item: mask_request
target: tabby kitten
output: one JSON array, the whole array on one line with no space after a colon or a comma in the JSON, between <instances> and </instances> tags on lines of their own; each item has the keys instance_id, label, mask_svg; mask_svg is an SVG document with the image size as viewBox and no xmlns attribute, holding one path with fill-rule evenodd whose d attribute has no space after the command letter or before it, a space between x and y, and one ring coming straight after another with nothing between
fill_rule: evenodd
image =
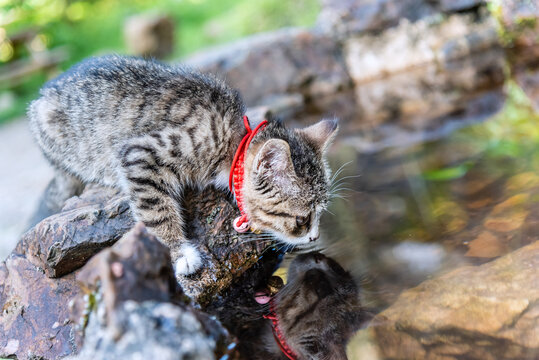
<instances>
[{"instance_id":1,"label":"tabby kitten","mask_svg":"<svg viewBox=\"0 0 539 360\"><path fill-rule=\"evenodd\" d=\"M234 154L246 132L242 118L245 108L238 92L214 78L181 68L133 57L106 56L86 60L46 84L41 90L39 98L31 103L29 109L30 127L45 156L56 169L56 176L46 191L39 219L60 210L65 200L81 191L83 184L94 183L118 188L130 197L130 203L135 219L143 221L167 246L179 242L179 252L172 254L178 276L193 273L203 265L199 251L184 238L182 214L182 191L185 185L202 187L213 185L226 189ZM329 170L324 159L324 152L335 133L337 122L325 120L301 130L288 130L279 122L270 120L268 125L253 138L245 156L245 176L243 188L244 207L252 228L270 232L286 244L303 244L317 239L320 214L328 202Z\"/></svg>"},{"instance_id":2,"label":"tabby kitten","mask_svg":"<svg viewBox=\"0 0 539 360\"><path fill-rule=\"evenodd\" d=\"M346 344L355 331L369 319L368 312L362 308L359 298L359 290L350 274L332 259L316 252L297 256L291 264L288 271L288 283L271 299L272 308L278 319L278 326L284 340L281 346L290 348L290 357L299 360L346 360ZM288 358L278 344L270 319L260 319L244 327L239 335L239 350L243 359L285 360ZM259 296L257 302L264 304L270 300L261 300Z\"/></svg>"}]
</instances>

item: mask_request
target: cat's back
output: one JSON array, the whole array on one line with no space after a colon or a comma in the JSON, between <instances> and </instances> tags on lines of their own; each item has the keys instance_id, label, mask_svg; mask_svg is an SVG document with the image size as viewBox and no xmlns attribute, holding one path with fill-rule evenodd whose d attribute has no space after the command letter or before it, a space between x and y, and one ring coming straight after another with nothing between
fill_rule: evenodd
<instances>
[{"instance_id":1,"label":"cat's back","mask_svg":"<svg viewBox=\"0 0 539 360\"><path fill-rule=\"evenodd\" d=\"M212 104L222 104L235 110L244 108L241 99L237 92L216 79L180 66L171 66L157 61L128 56L108 55L108 56L89 58L74 66L56 78L46 83L40 92L41 97L30 105L29 114L31 121L36 120L45 121L53 110L57 119L64 127L77 125L80 130L94 131L93 123L114 124L115 127L142 133L149 130L155 130L162 126L179 121L177 115L182 112L180 108L194 104L205 106Z\"/></svg>"},{"instance_id":2,"label":"cat's back","mask_svg":"<svg viewBox=\"0 0 539 360\"><path fill-rule=\"evenodd\" d=\"M127 135L130 129L135 129L144 123L153 103L151 98L159 98L163 86L171 79L178 81L179 73L159 63L132 57L112 56L89 58L74 66L56 78L46 83L40 91L40 97L31 103L28 113L30 120L30 126L40 145L47 146L40 141L44 134L52 139L78 139L95 133L104 123L115 127L109 130L120 129Z\"/></svg>"},{"instance_id":3,"label":"cat's back","mask_svg":"<svg viewBox=\"0 0 539 360\"><path fill-rule=\"evenodd\" d=\"M181 77L184 78L188 77L188 72L178 67L169 66L153 60L147 60L135 57L112 55L98 57L91 57L73 66L62 74L46 83L41 90L41 96L79 96L83 93L96 95L108 91L117 91L121 89L125 91L134 91L157 90L170 79Z\"/></svg>"},{"instance_id":4,"label":"cat's back","mask_svg":"<svg viewBox=\"0 0 539 360\"><path fill-rule=\"evenodd\" d=\"M30 117L40 119L47 117L42 108L54 109L57 115L63 113L70 124L83 123L89 128L94 122L117 122L128 119L132 121L123 125L141 126L151 113L154 121L159 119L159 113L155 113L156 108L165 106L161 101L164 97L172 101L179 95L178 90L185 87L191 87L198 82L204 82L204 78L179 67L169 66L156 61L139 58L113 55L89 58L74 66L56 78L46 83L40 91L41 97L30 106Z\"/></svg>"},{"instance_id":5,"label":"cat's back","mask_svg":"<svg viewBox=\"0 0 539 360\"><path fill-rule=\"evenodd\" d=\"M117 166L116 156L118 149L130 139L162 131L184 131L186 126L192 123L203 125L211 119L218 119L219 126L236 127L244 110L240 95L222 82L194 71L177 66L171 66L152 60L114 55L86 59L49 82L41 89L39 98L31 103L28 113L31 131L44 154L55 166L72 172L81 177L97 181L109 169Z\"/></svg>"}]
</instances>

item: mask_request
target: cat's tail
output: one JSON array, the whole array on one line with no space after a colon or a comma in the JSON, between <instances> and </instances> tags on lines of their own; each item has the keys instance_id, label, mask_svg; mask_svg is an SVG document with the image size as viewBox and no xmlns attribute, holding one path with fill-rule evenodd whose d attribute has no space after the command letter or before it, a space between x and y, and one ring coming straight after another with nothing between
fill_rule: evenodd
<instances>
[{"instance_id":1,"label":"cat's tail","mask_svg":"<svg viewBox=\"0 0 539 360\"><path fill-rule=\"evenodd\" d=\"M57 213L63 208L66 200L74 196L80 195L84 189L84 184L77 178L71 175L61 171L56 171L55 177L51 180L42 195L36 210L29 220L26 229L29 229L47 217Z\"/></svg>"}]
</instances>

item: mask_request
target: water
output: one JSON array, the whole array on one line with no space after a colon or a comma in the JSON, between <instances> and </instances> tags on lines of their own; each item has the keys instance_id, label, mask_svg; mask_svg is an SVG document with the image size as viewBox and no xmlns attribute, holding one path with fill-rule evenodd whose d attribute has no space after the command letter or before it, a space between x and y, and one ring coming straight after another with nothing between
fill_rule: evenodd
<instances>
[{"instance_id":1,"label":"water","mask_svg":"<svg viewBox=\"0 0 539 360\"><path fill-rule=\"evenodd\" d=\"M326 216L323 227L332 231L328 236L329 250L340 260L351 265L354 272L359 273L375 269L378 278L385 272L389 278L385 281L397 287L397 292L445 269L468 264L476 264L511 251L531 241L534 227L526 226L533 223L536 209L533 199L537 194L537 169L530 168L519 159L506 158L492 159L472 147L466 151L461 148L451 151L451 138L432 143L422 144L406 149L392 149L379 153L365 156L349 151L344 146L335 154L332 162L338 163L349 162L348 169L342 172L349 177L341 194L344 198L335 200L329 210L335 215ZM492 249L482 251L470 245L480 232L497 226L488 223L489 215L497 204L515 198L523 212L515 211L514 216L527 213L521 224L515 224L515 228L504 232L496 252ZM457 178L436 180L436 175L444 176L443 171ZM529 183L530 189L518 187L519 182ZM449 167L437 174L431 169ZM406 268L406 275L402 279L402 265ZM356 253L350 255L350 249L354 249ZM390 299L383 304L391 303Z\"/></svg>"},{"instance_id":2,"label":"water","mask_svg":"<svg viewBox=\"0 0 539 360\"><path fill-rule=\"evenodd\" d=\"M539 139L537 132L539 122L536 113L523 111L519 106L508 104L499 115L483 123L459 130L441 139L397 147L386 147L380 151L364 153L358 152L353 140L342 139L335 144L330 156L330 162L334 170L340 169L338 193L322 223L325 253L351 271L364 290L364 303L378 312L392 305L401 293L420 284L424 281L467 265L477 266L496 259L538 239L539 229ZM364 342L364 334L353 341Z\"/></svg>"}]
</instances>

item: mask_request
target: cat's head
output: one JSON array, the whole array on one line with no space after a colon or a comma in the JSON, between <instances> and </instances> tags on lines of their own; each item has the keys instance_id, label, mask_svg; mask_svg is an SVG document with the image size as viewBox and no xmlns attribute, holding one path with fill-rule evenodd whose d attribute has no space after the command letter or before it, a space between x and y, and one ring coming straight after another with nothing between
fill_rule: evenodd
<instances>
[{"instance_id":1,"label":"cat's head","mask_svg":"<svg viewBox=\"0 0 539 360\"><path fill-rule=\"evenodd\" d=\"M319 224L321 213L327 206L330 196L330 170L325 159L325 152L335 135L337 128L337 120L324 120L306 128L291 130L284 128L279 122L273 121L256 137L247 156L245 181L243 189L243 201L252 228L269 232L280 240L291 245L306 244L319 238Z\"/></svg>"},{"instance_id":2,"label":"cat's head","mask_svg":"<svg viewBox=\"0 0 539 360\"><path fill-rule=\"evenodd\" d=\"M318 359L337 360L346 360L346 345L351 336L365 321L359 298L359 290L350 274L343 269L337 262L317 252L297 256L289 267L287 284L274 296L275 311L279 319L279 327L283 331L287 343L302 360Z\"/></svg>"}]
</instances>

